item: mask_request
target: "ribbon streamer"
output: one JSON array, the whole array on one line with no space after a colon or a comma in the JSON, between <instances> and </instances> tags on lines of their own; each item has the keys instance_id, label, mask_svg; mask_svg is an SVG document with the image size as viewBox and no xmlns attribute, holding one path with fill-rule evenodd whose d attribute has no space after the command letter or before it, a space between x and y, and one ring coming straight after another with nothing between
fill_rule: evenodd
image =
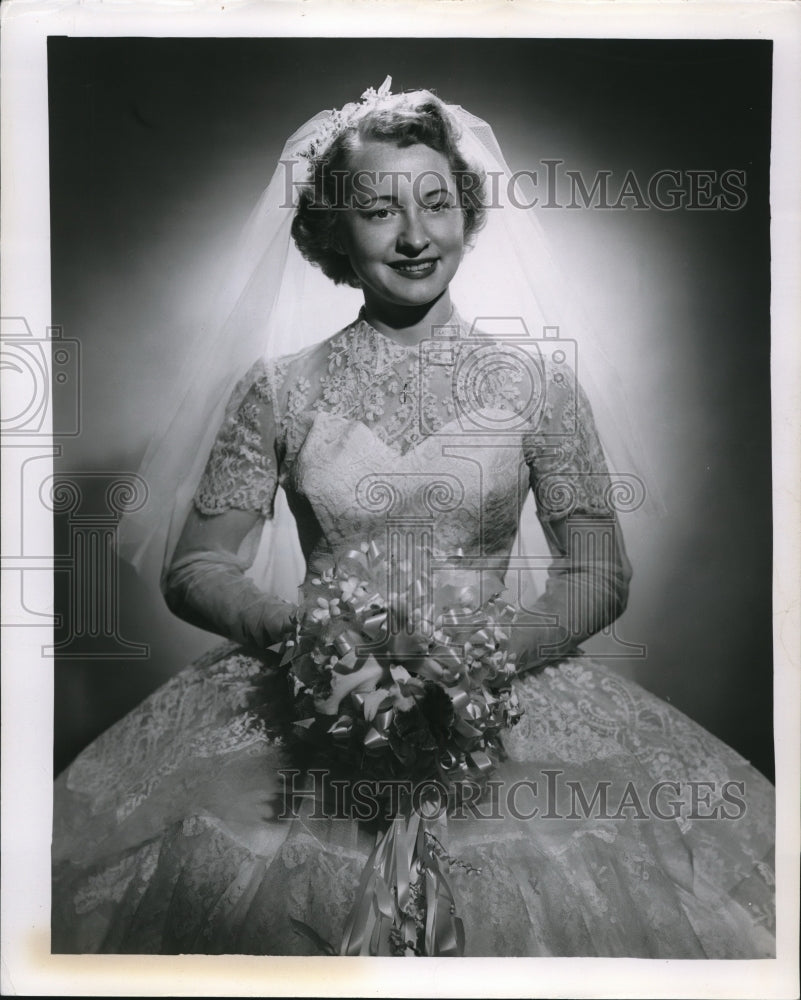
<instances>
[{"instance_id":1,"label":"ribbon streamer","mask_svg":"<svg viewBox=\"0 0 801 1000\"><path fill-rule=\"evenodd\" d=\"M322 760L344 762L345 776L433 780L446 787L449 802L463 784L484 786L495 765L505 756L500 734L523 714L511 685L515 659L509 648L508 626L515 622L515 609L495 595L481 604L480 587L452 581L437 588L415 576L417 561L385 557L374 540L352 549L313 579L305 592L294 635L278 649L294 687L297 721L293 732L306 743L316 743ZM464 955L464 927L456 912L455 896L447 876L453 863L433 831L444 828L444 816L438 821L407 806L377 840L366 865L341 939L341 955L423 954L441 956Z\"/></svg>"},{"instance_id":2,"label":"ribbon streamer","mask_svg":"<svg viewBox=\"0 0 801 1000\"><path fill-rule=\"evenodd\" d=\"M441 841L430 832L445 825L444 816L437 820L430 819L413 810L408 818L397 816L384 834L379 836L363 872L353 906L345 925L339 951L340 955L386 956L395 954L418 954L421 928L425 956L460 957L464 955L465 937L463 922L457 915L455 895L442 869L435 847Z\"/></svg>"}]
</instances>

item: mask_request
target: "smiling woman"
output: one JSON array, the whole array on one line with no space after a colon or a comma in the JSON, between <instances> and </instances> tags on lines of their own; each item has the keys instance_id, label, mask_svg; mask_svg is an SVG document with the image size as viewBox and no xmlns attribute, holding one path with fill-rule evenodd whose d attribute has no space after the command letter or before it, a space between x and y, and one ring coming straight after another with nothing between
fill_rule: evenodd
<instances>
[{"instance_id":1,"label":"smiling woman","mask_svg":"<svg viewBox=\"0 0 801 1000\"><path fill-rule=\"evenodd\" d=\"M335 281L361 288L379 311L399 295L398 306L424 304L439 298L457 272L464 249L484 222L483 176L469 165L460 151L452 123L442 114L440 102L424 93L417 108L384 109L348 124L322 149L311 148L312 179L302 190L292 231L301 254ZM419 280L434 278L434 282L413 290L400 282L393 291L394 275ZM446 320L449 310L447 300L439 309Z\"/></svg>"},{"instance_id":2,"label":"smiling woman","mask_svg":"<svg viewBox=\"0 0 801 1000\"><path fill-rule=\"evenodd\" d=\"M291 227L299 250L333 282L361 288L365 303L357 318L322 341L305 329L289 330L296 349L274 358L267 345L235 389L190 495L177 545L167 547L164 592L175 614L233 641L190 666L83 752L56 785L53 950L285 954L548 955L741 958L772 956L772 787L748 763L687 717L586 655L580 644L623 614L632 577L617 510L640 500L632 483L610 474L589 401L570 361L567 341L528 338L526 324L544 318L536 296L514 317L516 337L500 338L454 308L449 288L482 221L480 172L506 168L489 126L424 90L392 96L387 83L344 110L314 118L287 148L310 165ZM273 516L279 485L288 500L305 562L297 606L260 587L256 544ZM503 261L502 291L531 281L545 298L548 272L527 249L528 220L497 204L475 273L487 280ZM534 595L519 584L527 563L518 543L529 493L551 557L545 589ZM295 297L287 218L275 219L267 188L268 258L289 301ZM521 789L536 797L540 787L547 799L523 811ZM334 199L326 186L335 173L344 181Z\"/></svg>"},{"instance_id":3,"label":"smiling woman","mask_svg":"<svg viewBox=\"0 0 801 1000\"><path fill-rule=\"evenodd\" d=\"M361 184L357 188L351 185L352 205L339 215L336 230L336 248L347 257L364 293L366 307L375 318L390 306L395 307L394 327L405 327L396 311L439 303L437 314L430 318L435 322L447 322L451 309L448 288L460 264L464 248L465 219L459 207L456 184L444 154L421 144L400 148L385 140L364 141L349 155L358 159Z\"/></svg>"}]
</instances>

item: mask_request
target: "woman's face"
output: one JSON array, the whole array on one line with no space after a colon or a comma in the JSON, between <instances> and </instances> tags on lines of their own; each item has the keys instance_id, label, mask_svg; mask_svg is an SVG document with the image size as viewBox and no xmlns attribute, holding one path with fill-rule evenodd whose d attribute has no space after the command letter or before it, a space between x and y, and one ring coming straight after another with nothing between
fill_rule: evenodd
<instances>
[{"instance_id":1,"label":"woman's face","mask_svg":"<svg viewBox=\"0 0 801 1000\"><path fill-rule=\"evenodd\" d=\"M458 268L464 251L464 225L456 184L445 156L423 144L401 147L391 143L372 140L362 142L351 158L348 198L339 223L338 236L341 249L346 253L368 299L397 306L422 306L437 299L447 288Z\"/></svg>"}]
</instances>

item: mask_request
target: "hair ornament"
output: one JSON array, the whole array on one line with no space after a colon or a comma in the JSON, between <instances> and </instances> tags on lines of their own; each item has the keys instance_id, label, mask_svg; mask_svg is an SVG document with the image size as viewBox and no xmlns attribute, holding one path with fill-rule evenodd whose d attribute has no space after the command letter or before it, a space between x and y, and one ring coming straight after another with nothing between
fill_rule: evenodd
<instances>
[{"instance_id":1,"label":"hair ornament","mask_svg":"<svg viewBox=\"0 0 801 1000\"><path fill-rule=\"evenodd\" d=\"M387 98L393 96L391 90L392 77L388 75L378 89L371 87L364 91L359 102L348 103L341 109L332 109L318 127L317 131L307 146L299 155L309 160L313 160L334 141L336 137Z\"/></svg>"}]
</instances>

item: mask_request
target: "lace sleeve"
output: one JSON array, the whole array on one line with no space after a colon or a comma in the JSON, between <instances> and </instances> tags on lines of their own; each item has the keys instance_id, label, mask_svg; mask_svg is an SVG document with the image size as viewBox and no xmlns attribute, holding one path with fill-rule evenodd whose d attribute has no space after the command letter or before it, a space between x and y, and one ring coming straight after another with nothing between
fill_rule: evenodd
<instances>
[{"instance_id":1,"label":"lace sleeve","mask_svg":"<svg viewBox=\"0 0 801 1000\"><path fill-rule=\"evenodd\" d=\"M546 371L545 401L535 428L524 437L523 447L540 518L545 521L563 518L573 513L611 517L614 513L609 503L610 479L601 443L597 433L590 404L573 371L566 366L549 365Z\"/></svg>"},{"instance_id":2,"label":"lace sleeve","mask_svg":"<svg viewBox=\"0 0 801 1000\"><path fill-rule=\"evenodd\" d=\"M225 416L194 497L194 506L201 514L214 515L232 509L254 512L271 519L278 480L278 464L276 455L275 368L264 362L258 362L236 386L226 409Z\"/></svg>"},{"instance_id":3,"label":"lace sleeve","mask_svg":"<svg viewBox=\"0 0 801 1000\"><path fill-rule=\"evenodd\" d=\"M611 496L611 481L589 403L575 376L564 366L547 369L545 404L536 427L524 437L524 451L538 513L553 558L545 590L525 618L531 626L519 628L515 641L523 668L534 668L572 654L580 643L612 623L626 609L631 571Z\"/></svg>"}]
</instances>

